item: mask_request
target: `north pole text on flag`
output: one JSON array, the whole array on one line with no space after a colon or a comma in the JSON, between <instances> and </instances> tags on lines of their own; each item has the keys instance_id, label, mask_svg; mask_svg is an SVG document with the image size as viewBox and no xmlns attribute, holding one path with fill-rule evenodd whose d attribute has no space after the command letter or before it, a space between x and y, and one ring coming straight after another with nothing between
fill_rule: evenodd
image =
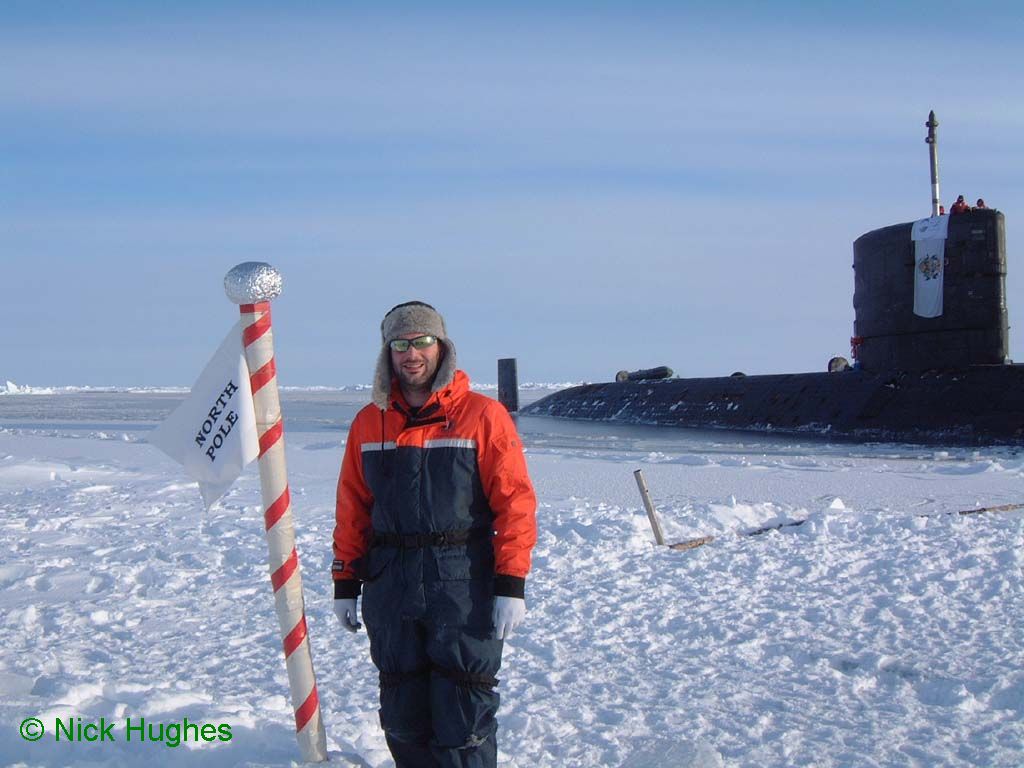
<instances>
[{"instance_id":1,"label":"north pole text on flag","mask_svg":"<svg viewBox=\"0 0 1024 768\"><path fill-rule=\"evenodd\" d=\"M241 319L231 329L193 386L189 397L150 435L149 442L182 465L188 475L198 482L204 504L208 508L226 492L247 464L259 456L259 442L248 368L242 351Z\"/></svg>"}]
</instances>

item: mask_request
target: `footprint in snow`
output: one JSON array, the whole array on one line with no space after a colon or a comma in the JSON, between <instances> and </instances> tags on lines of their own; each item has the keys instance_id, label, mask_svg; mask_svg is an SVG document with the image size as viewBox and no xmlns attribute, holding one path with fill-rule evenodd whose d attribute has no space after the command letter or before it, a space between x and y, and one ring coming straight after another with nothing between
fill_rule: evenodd
<instances>
[{"instance_id":1,"label":"footprint in snow","mask_svg":"<svg viewBox=\"0 0 1024 768\"><path fill-rule=\"evenodd\" d=\"M53 581L45 574L41 574L30 577L26 581L27 586L39 592L47 592L53 589Z\"/></svg>"},{"instance_id":2,"label":"footprint in snow","mask_svg":"<svg viewBox=\"0 0 1024 768\"><path fill-rule=\"evenodd\" d=\"M86 594L95 594L108 591L111 587L113 583L113 579L108 574L100 574L91 577L85 588Z\"/></svg>"}]
</instances>

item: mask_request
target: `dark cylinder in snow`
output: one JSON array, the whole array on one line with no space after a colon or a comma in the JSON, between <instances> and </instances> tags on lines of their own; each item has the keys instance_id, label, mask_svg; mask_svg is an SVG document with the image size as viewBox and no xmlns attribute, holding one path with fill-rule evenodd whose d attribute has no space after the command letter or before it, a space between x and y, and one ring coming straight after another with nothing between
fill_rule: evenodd
<instances>
[{"instance_id":1,"label":"dark cylinder in snow","mask_svg":"<svg viewBox=\"0 0 1024 768\"><path fill-rule=\"evenodd\" d=\"M519 407L518 402L518 389L517 362L515 358L498 359L498 399L510 413L517 412Z\"/></svg>"},{"instance_id":2,"label":"dark cylinder in snow","mask_svg":"<svg viewBox=\"0 0 1024 768\"><path fill-rule=\"evenodd\" d=\"M915 246L911 238L912 223L893 225L864 234L854 242L855 318L854 336L858 339L856 356L863 369L875 372L940 370L979 364L1000 364L1006 362L1009 350L1005 284L1006 264L1004 215L994 209L976 209L949 217L943 268L943 312L939 317L927 318L914 315L915 265Z\"/></svg>"},{"instance_id":3,"label":"dark cylinder in snow","mask_svg":"<svg viewBox=\"0 0 1024 768\"><path fill-rule=\"evenodd\" d=\"M666 366L661 366L649 369L644 369L630 372L625 370L619 371L616 375L616 381L620 382L631 381L657 380L671 378L673 375L673 370Z\"/></svg>"}]
</instances>

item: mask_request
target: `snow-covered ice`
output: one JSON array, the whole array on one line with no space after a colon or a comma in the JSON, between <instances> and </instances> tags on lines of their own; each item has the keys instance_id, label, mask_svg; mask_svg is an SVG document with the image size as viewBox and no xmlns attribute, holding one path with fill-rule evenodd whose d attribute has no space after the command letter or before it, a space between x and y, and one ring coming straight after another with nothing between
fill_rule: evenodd
<instances>
[{"instance_id":1,"label":"snow-covered ice","mask_svg":"<svg viewBox=\"0 0 1024 768\"><path fill-rule=\"evenodd\" d=\"M528 624L508 642L502 674L499 742L501 766L1016 766L1024 763L1024 512L1012 508L964 516L962 511L1024 503L1024 456L1018 450L849 444L732 434L586 424L525 418L519 421L539 499L539 540L528 585ZM258 475L252 466L222 501L204 514L196 485L145 440L147 433L184 395L174 390L103 392L69 388L49 394L8 386L0 410L0 765L287 766L299 761L285 671L267 571ZM313 652L332 762L377 768L392 764L377 723L376 682L365 636L340 632L332 613L329 567L335 479L348 423L368 393L311 389L284 392L287 456ZM122 723L129 717L160 723L229 723L232 739L210 743L125 742L119 729L116 743L58 743L51 737L56 717ZM655 546L632 473L642 467L670 543L711 536L709 544L681 552ZM29 716L41 719L48 735L33 744L19 737L18 727Z\"/></svg>"}]
</instances>

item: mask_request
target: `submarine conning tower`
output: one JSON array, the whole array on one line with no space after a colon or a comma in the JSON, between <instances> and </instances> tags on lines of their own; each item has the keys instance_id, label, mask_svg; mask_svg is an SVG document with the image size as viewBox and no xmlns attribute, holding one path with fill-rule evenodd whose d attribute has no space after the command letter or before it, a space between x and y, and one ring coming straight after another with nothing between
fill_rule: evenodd
<instances>
[{"instance_id":1,"label":"submarine conning tower","mask_svg":"<svg viewBox=\"0 0 1024 768\"><path fill-rule=\"evenodd\" d=\"M922 317L914 313L916 269L915 243L912 239L912 222L885 227L864 234L854 242L854 356L864 370L872 372L941 370L976 365L996 365L1008 362L1008 326L1005 284L1006 273L1005 216L995 209L974 209L948 217L943 259L942 313L935 317Z\"/></svg>"}]
</instances>

